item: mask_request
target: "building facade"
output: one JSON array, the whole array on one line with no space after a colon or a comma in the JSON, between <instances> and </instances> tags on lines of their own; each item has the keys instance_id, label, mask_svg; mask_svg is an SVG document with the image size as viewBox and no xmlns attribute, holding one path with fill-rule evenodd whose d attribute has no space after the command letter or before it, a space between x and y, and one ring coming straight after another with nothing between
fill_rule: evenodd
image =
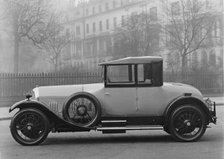
<instances>
[{"instance_id":1,"label":"building facade","mask_svg":"<svg viewBox=\"0 0 224 159\"><path fill-rule=\"evenodd\" d=\"M87 1L81 0L77 5L70 5L66 11L66 17L64 23L67 34L72 40L69 46L65 49L65 53L61 60L61 67L87 67L87 69L96 69L99 62L115 58L114 57L114 33L117 27L121 27L127 18L133 15L145 13L150 17L154 24L158 24L164 26L169 23L164 12L164 4L176 12L181 11L180 0L104 0L91 0ZM205 62L218 64L219 61L223 59L223 0L215 0L211 1L207 0L200 0L204 6L204 11L212 13L216 20L210 33L207 40L207 44L203 47L197 50L197 53L193 53L187 56L187 65L192 67L203 64ZM169 61L174 58L170 53L171 51L167 45L169 37L162 30L156 33L156 43L152 45L158 45L160 49L159 49L152 55L161 55L164 59L164 68L169 70ZM144 54L148 56L152 54ZM178 63L179 58L176 57Z\"/></svg>"}]
</instances>

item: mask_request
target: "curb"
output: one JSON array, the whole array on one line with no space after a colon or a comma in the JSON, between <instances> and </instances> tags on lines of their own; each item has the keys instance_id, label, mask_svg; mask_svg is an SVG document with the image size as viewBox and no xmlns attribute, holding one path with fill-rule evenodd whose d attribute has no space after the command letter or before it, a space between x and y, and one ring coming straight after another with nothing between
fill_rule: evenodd
<instances>
[{"instance_id":1,"label":"curb","mask_svg":"<svg viewBox=\"0 0 224 159\"><path fill-rule=\"evenodd\" d=\"M219 106L224 105L224 103L216 103L216 106Z\"/></svg>"},{"instance_id":2,"label":"curb","mask_svg":"<svg viewBox=\"0 0 224 159\"><path fill-rule=\"evenodd\" d=\"M12 117L3 117L5 118L0 118L0 121L7 120L11 120Z\"/></svg>"}]
</instances>

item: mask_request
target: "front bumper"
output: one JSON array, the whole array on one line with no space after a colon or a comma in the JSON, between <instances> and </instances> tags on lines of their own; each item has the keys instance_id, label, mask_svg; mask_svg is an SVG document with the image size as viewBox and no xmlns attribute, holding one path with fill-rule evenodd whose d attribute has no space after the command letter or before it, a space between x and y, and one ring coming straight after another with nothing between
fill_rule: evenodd
<instances>
[{"instance_id":1,"label":"front bumper","mask_svg":"<svg viewBox=\"0 0 224 159\"><path fill-rule=\"evenodd\" d=\"M213 108L211 109L214 109L209 111L212 118L212 121L215 125L217 121L216 112L216 104L217 103L213 102L213 107L212 105Z\"/></svg>"},{"instance_id":2,"label":"front bumper","mask_svg":"<svg viewBox=\"0 0 224 159\"><path fill-rule=\"evenodd\" d=\"M204 100L209 110L209 114L211 118L211 122L215 124L216 124L217 120L216 113L216 103L212 101L208 98Z\"/></svg>"}]
</instances>

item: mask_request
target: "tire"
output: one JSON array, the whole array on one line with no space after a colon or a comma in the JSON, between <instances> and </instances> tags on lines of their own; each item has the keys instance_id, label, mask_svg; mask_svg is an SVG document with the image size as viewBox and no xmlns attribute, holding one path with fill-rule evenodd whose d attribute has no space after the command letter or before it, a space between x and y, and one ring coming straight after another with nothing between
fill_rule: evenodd
<instances>
[{"instance_id":1,"label":"tire","mask_svg":"<svg viewBox=\"0 0 224 159\"><path fill-rule=\"evenodd\" d=\"M188 105L183 105L175 109L174 110L171 114L170 119L169 129L171 134L175 140L179 141L190 142L197 141L202 137L205 132L206 128L206 118L204 113L201 109L196 106L190 104Z\"/></svg>"},{"instance_id":2,"label":"tire","mask_svg":"<svg viewBox=\"0 0 224 159\"><path fill-rule=\"evenodd\" d=\"M97 124L100 118L101 112L101 107L99 102L96 98L88 96L89 95L78 95L69 99L66 103L63 109L63 115L65 119L66 120L77 126L85 127L89 127L93 126Z\"/></svg>"},{"instance_id":3,"label":"tire","mask_svg":"<svg viewBox=\"0 0 224 159\"><path fill-rule=\"evenodd\" d=\"M13 138L20 144L26 146L38 145L42 143L46 138L48 135L50 129L49 122L49 121L45 114L40 111L36 109L30 108L26 109L23 109L15 114L11 121L10 126L10 130Z\"/></svg>"}]
</instances>

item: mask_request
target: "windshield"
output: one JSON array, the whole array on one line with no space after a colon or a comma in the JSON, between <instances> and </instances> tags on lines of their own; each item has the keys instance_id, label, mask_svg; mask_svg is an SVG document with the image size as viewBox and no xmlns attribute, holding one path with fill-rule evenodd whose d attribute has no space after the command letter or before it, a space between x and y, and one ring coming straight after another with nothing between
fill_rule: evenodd
<instances>
[{"instance_id":1,"label":"windshield","mask_svg":"<svg viewBox=\"0 0 224 159\"><path fill-rule=\"evenodd\" d=\"M104 79L104 66L101 66L101 70L100 68L101 74L101 80L103 83Z\"/></svg>"}]
</instances>

